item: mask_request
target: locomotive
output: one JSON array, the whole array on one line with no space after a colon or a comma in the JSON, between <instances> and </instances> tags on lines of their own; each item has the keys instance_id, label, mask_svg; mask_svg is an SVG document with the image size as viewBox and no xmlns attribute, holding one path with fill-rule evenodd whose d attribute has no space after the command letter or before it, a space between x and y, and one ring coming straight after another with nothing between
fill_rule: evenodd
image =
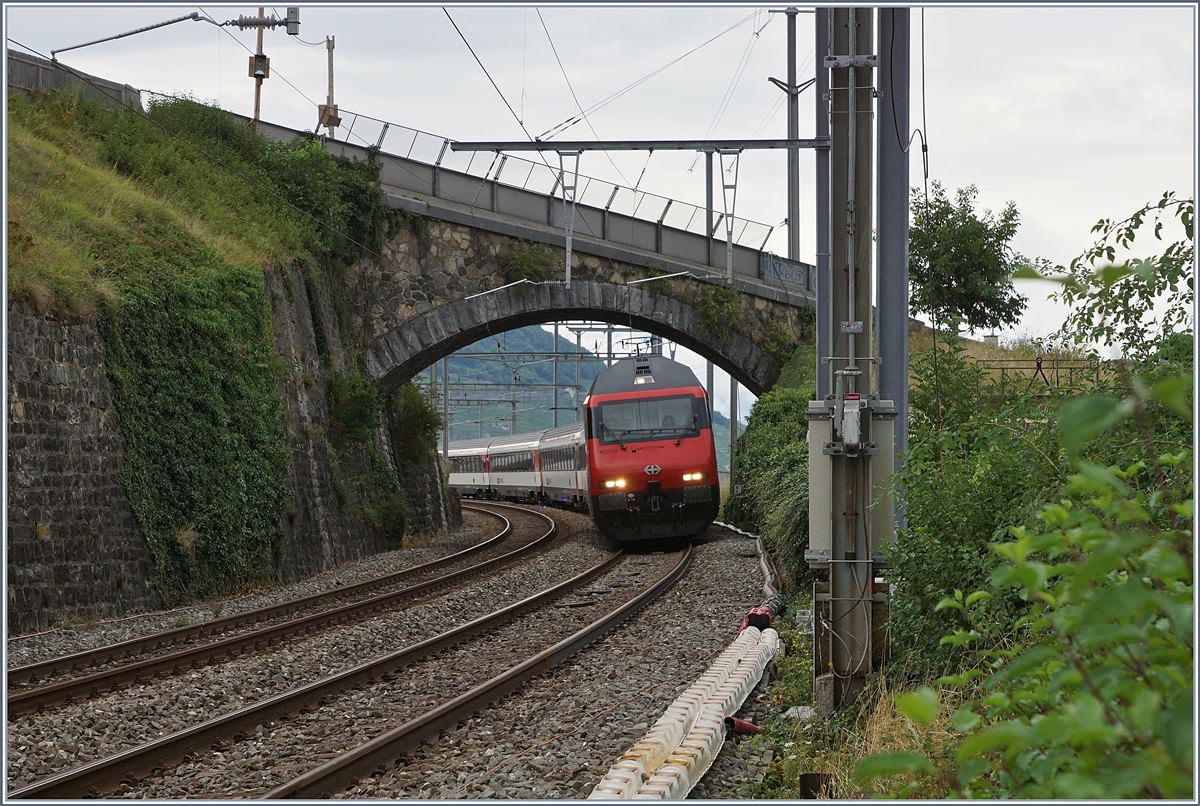
<instances>
[{"instance_id":1,"label":"locomotive","mask_svg":"<svg viewBox=\"0 0 1200 806\"><path fill-rule=\"evenodd\" d=\"M715 519L721 501L707 394L689 367L655 354L619 360L595 378L584 404L584 422L537 432L456 442L449 445L450 485L469 498L506 498L571 506L588 511L602 531L620 543L694 536L704 531Z\"/></svg>"}]
</instances>

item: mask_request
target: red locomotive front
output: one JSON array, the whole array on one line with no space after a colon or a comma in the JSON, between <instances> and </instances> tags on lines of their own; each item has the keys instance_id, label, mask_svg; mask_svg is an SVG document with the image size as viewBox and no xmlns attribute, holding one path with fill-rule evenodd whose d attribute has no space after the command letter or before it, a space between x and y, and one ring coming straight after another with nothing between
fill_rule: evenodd
<instances>
[{"instance_id":1,"label":"red locomotive front","mask_svg":"<svg viewBox=\"0 0 1200 806\"><path fill-rule=\"evenodd\" d=\"M702 532L714 521L721 503L715 451L706 393L689 367L654 354L619 361L596 377L585 405L589 468L589 509L598 526L616 541L623 542L693 536Z\"/></svg>"}]
</instances>

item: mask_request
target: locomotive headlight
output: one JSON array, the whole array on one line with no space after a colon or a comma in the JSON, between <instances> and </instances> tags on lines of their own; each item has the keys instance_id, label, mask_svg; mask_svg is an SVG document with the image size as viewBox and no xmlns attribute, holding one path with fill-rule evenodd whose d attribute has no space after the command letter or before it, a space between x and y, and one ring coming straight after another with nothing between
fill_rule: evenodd
<instances>
[{"instance_id":1,"label":"locomotive headlight","mask_svg":"<svg viewBox=\"0 0 1200 806\"><path fill-rule=\"evenodd\" d=\"M623 488L627 485L624 479L616 479L614 480L606 480L604 483L605 488L611 489L614 488Z\"/></svg>"},{"instance_id":2,"label":"locomotive headlight","mask_svg":"<svg viewBox=\"0 0 1200 806\"><path fill-rule=\"evenodd\" d=\"M701 481L705 479L705 474L701 472L697 472L693 473L687 473L682 476L682 480L686 482L691 481Z\"/></svg>"}]
</instances>

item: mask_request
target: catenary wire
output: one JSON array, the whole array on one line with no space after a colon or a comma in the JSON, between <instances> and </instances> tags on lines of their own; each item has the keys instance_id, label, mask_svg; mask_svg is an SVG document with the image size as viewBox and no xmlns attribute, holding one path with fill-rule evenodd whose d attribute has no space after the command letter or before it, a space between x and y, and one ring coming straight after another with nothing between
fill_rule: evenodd
<instances>
[{"instance_id":1,"label":"catenary wire","mask_svg":"<svg viewBox=\"0 0 1200 806\"><path fill-rule=\"evenodd\" d=\"M711 137L722 119L744 72L754 48L758 41L760 32L773 20L769 16L767 22L760 28L751 32L750 38L739 62L735 69L729 85L707 130L705 137ZM676 197L693 174L694 169L700 157L698 152L672 193L671 197ZM753 16L757 16L757 10Z\"/></svg>"},{"instance_id":2,"label":"catenary wire","mask_svg":"<svg viewBox=\"0 0 1200 806\"><path fill-rule=\"evenodd\" d=\"M577 107L592 133L597 140L601 139L588 118L574 90L543 17L539 8L535 10L539 20L550 44L552 51ZM630 184L628 179L614 161L607 150L603 152L626 185Z\"/></svg>"},{"instance_id":3,"label":"catenary wire","mask_svg":"<svg viewBox=\"0 0 1200 806\"><path fill-rule=\"evenodd\" d=\"M583 111L586 115L594 112L613 101L687 57L733 30L739 27L756 16L757 11L744 18L687 52L609 96ZM539 139L543 139L560 134L581 120L582 116L575 115L539 135Z\"/></svg>"},{"instance_id":4,"label":"catenary wire","mask_svg":"<svg viewBox=\"0 0 1200 806\"><path fill-rule=\"evenodd\" d=\"M520 118L513 109L463 33L446 8L442 7L444 13L490 82L528 139L534 141L534 137L530 135ZM539 157L549 170L553 170L541 152L537 151Z\"/></svg>"}]
</instances>

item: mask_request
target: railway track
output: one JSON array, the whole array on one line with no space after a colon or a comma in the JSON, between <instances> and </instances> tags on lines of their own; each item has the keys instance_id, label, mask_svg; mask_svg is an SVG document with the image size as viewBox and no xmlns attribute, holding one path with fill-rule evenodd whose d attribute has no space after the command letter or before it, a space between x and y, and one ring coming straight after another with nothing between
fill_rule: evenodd
<instances>
[{"instance_id":1,"label":"railway track","mask_svg":"<svg viewBox=\"0 0 1200 806\"><path fill-rule=\"evenodd\" d=\"M357 620L387 610L408 607L421 596L494 571L547 544L555 535L553 527L515 550L499 553L512 532L512 524L494 508L470 507L499 519L501 528L494 537L449 556L349 586L206 622L8 670L8 719L168 675L172 675L253 652L291 638ZM494 556L471 565L465 564L489 553ZM457 571L443 572L454 565L466 566ZM340 606L333 606L337 600L354 600ZM167 654L155 654L166 648Z\"/></svg>"},{"instance_id":2,"label":"railway track","mask_svg":"<svg viewBox=\"0 0 1200 806\"><path fill-rule=\"evenodd\" d=\"M138 789L137 794L156 798L214 794L281 797L311 797L341 790L365 775L387 768L418 742L448 728L614 628L683 573L689 557L625 557L618 552L563 583L398 650L254 702L200 723L8 791L9 798L72 798ZM273 759L273 763L240 764L236 759ZM502 662L509 668L497 675L494 667ZM646 589L629 598L632 588Z\"/></svg>"}]
</instances>

